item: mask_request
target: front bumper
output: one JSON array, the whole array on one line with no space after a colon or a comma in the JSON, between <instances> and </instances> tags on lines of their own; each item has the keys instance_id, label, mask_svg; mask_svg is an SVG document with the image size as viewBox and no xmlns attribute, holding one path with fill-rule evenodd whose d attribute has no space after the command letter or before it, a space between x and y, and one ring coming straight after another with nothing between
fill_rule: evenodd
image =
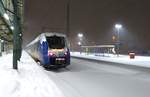
<instances>
[{"instance_id":1,"label":"front bumper","mask_svg":"<svg viewBox=\"0 0 150 97\"><path fill-rule=\"evenodd\" d=\"M62 68L67 66L70 65L70 59L68 59L65 57L53 57L49 58L49 64L45 64L44 67L47 68Z\"/></svg>"}]
</instances>

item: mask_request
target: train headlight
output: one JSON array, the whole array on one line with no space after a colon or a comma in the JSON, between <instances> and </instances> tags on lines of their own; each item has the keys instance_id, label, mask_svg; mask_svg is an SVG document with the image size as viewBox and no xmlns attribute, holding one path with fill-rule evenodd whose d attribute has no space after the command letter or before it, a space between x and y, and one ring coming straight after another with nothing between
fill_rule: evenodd
<instances>
[{"instance_id":1,"label":"train headlight","mask_svg":"<svg viewBox=\"0 0 150 97\"><path fill-rule=\"evenodd\" d=\"M51 56L54 54L51 52L49 52L48 55Z\"/></svg>"},{"instance_id":2,"label":"train headlight","mask_svg":"<svg viewBox=\"0 0 150 97\"><path fill-rule=\"evenodd\" d=\"M51 56L55 56L55 54L51 52L49 52L48 55Z\"/></svg>"},{"instance_id":3,"label":"train headlight","mask_svg":"<svg viewBox=\"0 0 150 97\"><path fill-rule=\"evenodd\" d=\"M67 56L67 52L65 52L64 55Z\"/></svg>"}]
</instances>

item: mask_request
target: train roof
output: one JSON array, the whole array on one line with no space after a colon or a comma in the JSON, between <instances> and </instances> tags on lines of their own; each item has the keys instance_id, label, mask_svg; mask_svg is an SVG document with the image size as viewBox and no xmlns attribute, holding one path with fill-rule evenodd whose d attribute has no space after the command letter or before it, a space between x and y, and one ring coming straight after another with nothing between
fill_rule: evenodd
<instances>
[{"instance_id":1,"label":"train roof","mask_svg":"<svg viewBox=\"0 0 150 97\"><path fill-rule=\"evenodd\" d=\"M66 35L61 33L55 32L44 32L46 33L42 33L38 36L31 42L27 45L27 47L31 45L32 45L40 40L45 41L46 41L46 37L44 36L54 36L54 35L62 37L66 37Z\"/></svg>"},{"instance_id":2,"label":"train roof","mask_svg":"<svg viewBox=\"0 0 150 97\"><path fill-rule=\"evenodd\" d=\"M46 33L42 33L41 35L50 36L54 36L54 35L62 37L66 37L66 35L61 33L55 32L44 32Z\"/></svg>"}]
</instances>

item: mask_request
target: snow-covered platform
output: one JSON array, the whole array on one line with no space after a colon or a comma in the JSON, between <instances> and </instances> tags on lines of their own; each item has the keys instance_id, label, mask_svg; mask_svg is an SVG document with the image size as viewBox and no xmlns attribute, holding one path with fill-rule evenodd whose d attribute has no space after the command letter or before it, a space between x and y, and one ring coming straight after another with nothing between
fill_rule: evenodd
<instances>
[{"instance_id":1,"label":"snow-covered platform","mask_svg":"<svg viewBox=\"0 0 150 97\"><path fill-rule=\"evenodd\" d=\"M63 93L57 88L56 84L52 81L50 77L45 74L43 68L37 65L37 64L24 50L22 56L20 63L19 61L18 66L19 67L18 71L12 69L12 54L2 55L4 56L0 57L0 97L64 97Z\"/></svg>"},{"instance_id":2,"label":"snow-covered platform","mask_svg":"<svg viewBox=\"0 0 150 97\"><path fill-rule=\"evenodd\" d=\"M40 66L24 51L23 52L22 57L20 62L18 64L18 71L12 69L12 54L3 55L0 59L0 97L148 97L150 94L149 92L150 88L149 68L140 69L134 68L133 69L120 67L118 66L111 65L107 65L103 63L89 62L91 61L82 60L73 58L71 62L71 65L66 68L53 72L49 71L46 71ZM120 55L119 57L111 55L106 55L105 57L92 55L94 54L88 55L83 53L81 54L77 52L78 53L72 53L71 52L72 56L94 60L100 60L119 63L135 65L146 67L149 67L149 57L136 56L135 59L131 59L127 56Z\"/></svg>"},{"instance_id":3,"label":"snow-covered platform","mask_svg":"<svg viewBox=\"0 0 150 97\"><path fill-rule=\"evenodd\" d=\"M111 54L91 54L76 52L71 52L71 56L74 57L85 59L92 60L100 61L109 62L118 63L124 65L131 65L143 67L150 68L150 56L135 56L135 58L133 59L129 59L131 58L127 55L119 55L119 56Z\"/></svg>"}]
</instances>

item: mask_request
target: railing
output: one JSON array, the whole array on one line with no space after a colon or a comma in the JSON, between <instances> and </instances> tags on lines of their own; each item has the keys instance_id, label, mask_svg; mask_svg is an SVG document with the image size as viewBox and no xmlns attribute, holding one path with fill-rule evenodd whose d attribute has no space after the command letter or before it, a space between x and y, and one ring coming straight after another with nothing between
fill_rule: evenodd
<instances>
[{"instance_id":1,"label":"railing","mask_svg":"<svg viewBox=\"0 0 150 97\"><path fill-rule=\"evenodd\" d=\"M84 52L84 53L88 54L92 53L92 54L105 56L107 53L107 55L112 54L116 54L115 49L115 45L96 45L92 46L81 46L81 50L80 53Z\"/></svg>"}]
</instances>

